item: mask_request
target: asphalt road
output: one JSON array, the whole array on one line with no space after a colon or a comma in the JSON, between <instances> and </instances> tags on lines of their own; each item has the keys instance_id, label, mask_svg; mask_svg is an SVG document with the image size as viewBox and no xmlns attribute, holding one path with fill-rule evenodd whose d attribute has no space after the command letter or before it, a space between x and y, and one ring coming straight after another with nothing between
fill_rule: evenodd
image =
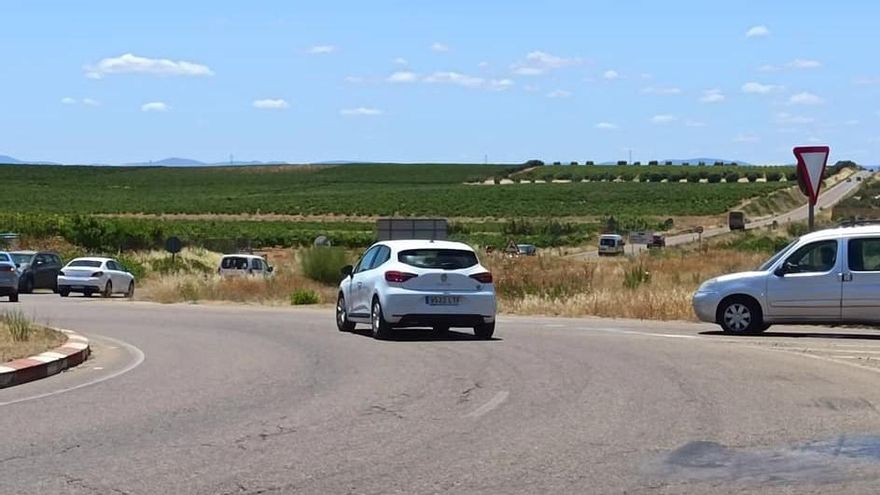
<instances>
[{"instance_id":1,"label":"asphalt road","mask_svg":"<svg viewBox=\"0 0 880 495\"><path fill-rule=\"evenodd\" d=\"M398 341L384 342L335 330L332 310L151 304L36 295L22 297L24 310L42 320L82 332L95 340L95 356L76 370L38 382L0 390L0 493L89 494L459 493L516 494L553 493L873 493L880 482L880 366L880 333L791 328L762 337L734 338L716 334L713 325L604 320L501 317L494 341L476 341L464 332L436 338L430 332L406 331Z\"/></svg>"},{"instance_id":2,"label":"asphalt road","mask_svg":"<svg viewBox=\"0 0 880 495\"><path fill-rule=\"evenodd\" d=\"M820 194L816 210L818 216L820 209L832 207L856 190L862 183L855 178L859 177L864 180L871 176L871 171L861 171L852 175L852 181L845 180ZM804 205L785 213L765 218L746 224L746 229L766 228L772 225L775 220L781 227L789 223L808 221L808 206ZM667 237L666 242L667 246L681 245L699 241L699 234L693 233L686 233ZM727 226L704 226L703 239L714 237L731 231ZM598 251L596 249L574 254L568 256L575 259L599 259ZM644 251L648 248L644 245L630 245L626 246L626 254Z\"/></svg>"}]
</instances>

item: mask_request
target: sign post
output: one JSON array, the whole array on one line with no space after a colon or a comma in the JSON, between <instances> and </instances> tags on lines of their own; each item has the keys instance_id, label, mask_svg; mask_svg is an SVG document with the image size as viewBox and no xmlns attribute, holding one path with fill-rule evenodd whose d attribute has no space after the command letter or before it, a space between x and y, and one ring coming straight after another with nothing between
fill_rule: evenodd
<instances>
[{"instance_id":1,"label":"sign post","mask_svg":"<svg viewBox=\"0 0 880 495\"><path fill-rule=\"evenodd\" d=\"M815 222L815 206L817 202L830 150L829 146L803 146L794 148L793 152L797 160L797 173L799 185L801 189L809 198L809 204L808 217L809 231L813 231Z\"/></svg>"},{"instance_id":2,"label":"sign post","mask_svg":"<svg viewBox=\"0 0 880 495\"><path fill-rule=\"evenodd\" d=\"M165 245L166 251L172 254L172 264L176 264L176 254L180 252L182 248L182 243L180 239L176 236L172 236L167 239Z\"/></svg>"}]
</instances>

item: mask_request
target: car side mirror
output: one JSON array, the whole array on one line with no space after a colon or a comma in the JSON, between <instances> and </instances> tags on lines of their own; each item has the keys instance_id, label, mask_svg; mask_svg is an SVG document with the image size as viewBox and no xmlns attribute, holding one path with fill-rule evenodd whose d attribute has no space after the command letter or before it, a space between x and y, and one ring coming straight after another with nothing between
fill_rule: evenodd
<instances>
[{"instance_id":1,"label":"car side mirror","mask_svg":"<svg viewBox=\"0 0 880 495\"><path fill-rule=\"evenodd\" d=\"M341 274L346 277L348 277L352 275L353 271L353 266L351 265L345 265L341 270Z\"/></svg>"},{"instance_id":2,"label":"car side mirror","mask_svg":"<svg viewBox=\"0 0 880 495\"><path fill-rule=\"evenodd\" d=\"M794 273L798 271L798 266L789 262L785 262L777 268L774 272L775 275L781 277L789 273Z\"/></svg>"}]
</instances>

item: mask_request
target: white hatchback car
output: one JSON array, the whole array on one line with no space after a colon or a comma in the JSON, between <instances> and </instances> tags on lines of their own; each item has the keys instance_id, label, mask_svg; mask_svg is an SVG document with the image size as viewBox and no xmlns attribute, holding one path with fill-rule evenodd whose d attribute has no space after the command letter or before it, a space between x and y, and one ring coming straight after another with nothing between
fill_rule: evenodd
<instances>
[{"instance_id":1,"label":"white hatchback car","mask_svg":"<svg viewBox=\"0 0 880 495\"><path fill-rule=\"evenodd\" d=\"M835 228L807 234L789 244L754 271L726 275L709 280L702 284L693 297L693 306L700 320L719 324L725 332L746 334L762 332L773 324L880 324L880 225Z\"/></svg>"},{"instance_id":2,"label":"white hatchback car","mask_svg":"<svg viewBox=\"0 0 880 495\"><path fill-rule=\"evenodd\" d=\"M74 259L62 268L57 278L57 288L61 297L66 297L72 292L81 293L87 297L99 292L103 297L110 297L115 293L123 293L128 299L134 295L135 281L134 276L123 268L119 262L111 258L95 257L83 257Z\"/></svg>"},{"instance_id":3,"label":"white hatchback car","mask_svg":"<svg viewBox=\"0 0 880 495\"><path fill-rule=\"evenodd\" d=\"M430 327L438 331L444 331L452 327L473 327L476 336L483 339L491 339L495 328L496 303L495 290L491 273L481 265L473 249L462 243L442 241L414 240L394 240L376 243L367 250L356 265L343 268L344 280L340 283L336 313L337 326L340 331L353 331L356 323L370 324L373 336L379 339L390 337L394 328L417 327Z\"/></svg>"}]
</instances>

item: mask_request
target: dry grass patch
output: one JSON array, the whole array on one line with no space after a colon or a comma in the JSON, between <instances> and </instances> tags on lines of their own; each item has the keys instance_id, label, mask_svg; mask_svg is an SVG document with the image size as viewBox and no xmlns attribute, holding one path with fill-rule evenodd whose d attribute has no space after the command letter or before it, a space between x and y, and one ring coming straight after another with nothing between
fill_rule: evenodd
<instances>
[{"instance_id":1,"label":"dry grass patch","mask_svg":"<svg viewBox=\"0 0 880 495\"><path fill-rule=\"evenodd\" d=\"M292 273L281 273L271 277L221 277L217 275L171 274L160 277L153 277L146 280L139 289L138 298L164 303L211 301L213 300L276 305L290 305L291 295L299 291L310 290L318 295L319 303L331 303L336 301L336 288L317 283Z\"/></svg>"},{"instance_id":2,"label":"dry grass patch","mask_svg":"<svg viewBox=\"0 0 880 495\"><path fill-rule=\"evenodd\" d=\"M605 259L597 261L575 261L550 257L516 258L491 257L486 261L495 276L500 312L529 315L580 316L593 316L669 320L694 320L691 297L696 288L706 279L726 273L750 269L759 265L768 256L758 253L743 253L731 250L716 249L702 252L690 251L668 251L659 255L647 254L634 258Z\"/></svg>"},{"instance_id":3,"label":"dry grass patch","mask_svg":"<svg viewBox=\"0 0 880 495\"><path fill-rule=\"evenodd\" d=\"M8 311L0 314L0 364L9 361L37 354L62 345L66 340L64 334L35 324L20 311Z\"/></svg>"}]
</instances>

